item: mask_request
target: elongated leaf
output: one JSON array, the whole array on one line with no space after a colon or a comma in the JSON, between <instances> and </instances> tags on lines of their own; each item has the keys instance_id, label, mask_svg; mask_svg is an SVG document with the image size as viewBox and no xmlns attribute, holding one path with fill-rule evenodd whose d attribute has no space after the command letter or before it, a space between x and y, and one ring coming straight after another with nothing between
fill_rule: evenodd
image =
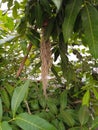
<instances>
[{"instance_id":1,"label":"elongated leaf","mask_svg":"<svg viewBox=\"0 0 98 130\"><path fill-rule=\"evenodd\" d=\"M89 118L89 112L87 106L82 106L79 111L79 120L81 124L81 125L85 125L87 122Z\"/></svg>"},{"instance_id":2,"label":"elongated leaf","mask_svg":"<svg viewBox=\"0 0 98 130\"><path fill-rule=\"evenodd\" d=\"M60 96L60 105L62 110L66 108L67 102L67 91L66 90L62 92Z\"/></svg>"},{"instance_id":3,"label":"elongated leaf","mask_svg":"<svg viewBox=\"0 0 98 130\"><path fill-rule=\"evenodd\" d=\"M91 129L94 130L96 129L97 130L98 126L98 117L96 117L92 123Z\"/></svg>"},{"instance_id":4,"label":"elongated leaf","mask_svg":"<svg viewBox=\"0 0 98 130\"><path fill-rule=\"evenodd\" d=\"M59 124L59 130L65 130L65 127L63 122L59 122L58 126Z\"/></svg>"},{"instance_id":5,"label":"elongated leaf","mask_svg":"<svg viewBox=\"0 0 98 130\"><path fill-rule=\"evenodd\" d=\"M76 123L75 122L71 114L69 113L71 112L66 111L61 111L60 116L60 117L64 123L65 122L68 126L72 126Z\"/></svg>"},{"instance_id":6,"label":"elongated leaf","mask_svg":"<svg viewBox=\"0 0 98 130\"><path fill-rule=\"evenodd\" d=\"M23 129L24 130L56 130L56 128L50 124L45 120L35 115L30 115L26 113L24 113L20 114L20 115L16 117L16 121L17 125Z\"/></svg>"},{"instance_id":7,"label":"elongated leaf","mask_svg":"<svg viewBox=\"0 0 98 130\"><path fill-rule=\"evenodd\" d=\"M93 92L96 99L98 100L98 93L96 89L97 88L93 88Z\"/></svg>"},{"instance_id":8,"label":"elongated leaf","mask_svg":"<svg viewBox=\"0 0 98 130\"><path fill-rule=\"evenodd\" d=\"M0 130L12 130L12 129L8 123L8 122L5 121L1 123L0 126Z\"/></svg>"},{"instance_id":9,"label":"elongated leaf","mask_svg":"<svg viewBox=\"0 0 98 130\"><path fill-rule=\"evenodd\" d=\"M3 114L2 109L2 102L0 97L0 122L2 119L2 112Z\"/></svg>"},{"instance_id":10,"label":"elongated leaf","mask_svg":"<svg viewBox=\"0 0 98 130\"><path fill-rule=\"evenodd\" d=\"M48 102L47 104L49 108L49 109L53 114L57 114L58 110L56 106L53 102Z\"/></svg>"},{"instance_id":11,"label":"elongated leaf","mask_svg":"<svg viewBox=\"0 0 98 130\"><path fill-rule=\"evenodd\" d=\"M66 5L65 14L66 14L64 19L63 28L63 34L65 42L69 41L68 40L71 36L73 31L74 25L75 22L78 14L81 8L82 2L82 0L72 0Z\"/></svg>"},{"instance_id":12,"label":"elongated leaf","mask_svg":"<svg viewBox=\"0 0 98 130\"><path fill-rule=\"evenodd\" d=\"M82 105L86 105L89 106L90 93L89 90L84 94L82 101Z\"/></svg>"},{"instance_id":13,"label":"elongated leaf","mask_svg":"<svg viewBox=\"0 0 98 130\"><path fill-rule=\"evenodd\" d=\"M52 0L56 6L58 10L60 9L62 2L62 0Z\"/></svg>"},{"instance_id":14,"label":"elongated leaf","mask_svg":"<svg viewBox=\"0 0 98 130\"><path fill-rule=\"evenodd\" d=\"M27 80L24 85L23 85L20 87L15 88L15 90L12 97L11 106L12 111L13 115L13 117L14 117L18 107L19 107L20 104L23 100L28 89L30 81L28 80Z\"/></svg>"},{"instance_id":15,"label":"elongated leaf","mask_svg":"<svg viewBox=\"0 0 98 130\"><path fill-rule=\"evenodd\" d=\"M10 105L10 101L9 96L6 90L5 89L1 89L1 97L3 102L8 109L9 109Z\"/></svg>"},{"instance_id":16,"label":"elongated leaf","mask_svg":"<svg viewBox=\"0 0 98 130\"><path fill-rule=\"evenodd\" d=\"M36 23L38 27L41 27L42 25L42 20L43 22L42 15L43 13L41 7L39 3L37 1L37 5L35 9L35 12L36 16L35 14L36 19Z\"/></svg>"},{"instance_id":17,"label":"elongated leaf","mask_svg":"<svg viewBox=\"0 0 98 130\"><path fill-rule=\"evenodd\" d=\"M90 5L86 5L82 12L82 17L84 32L85 36L84 37L86 42L89 47L91 54L96 58L98 58L98 12L94 7Z\"/></svg>"}]
</instances>

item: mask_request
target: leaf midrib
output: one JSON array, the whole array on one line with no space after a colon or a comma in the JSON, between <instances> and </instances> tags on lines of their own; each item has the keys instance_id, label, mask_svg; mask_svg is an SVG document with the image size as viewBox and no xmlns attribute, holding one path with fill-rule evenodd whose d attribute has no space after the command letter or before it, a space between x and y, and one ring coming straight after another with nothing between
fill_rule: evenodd
<instances>
[{"instance_id":1,"label":"leaf midrib","mask_svg":"<svg viewBox=\"0 0 98 130\"><path fill-rule=\"evenodd\" d=\"M26 120L20 117L15 118L18 119L27 123L31 125L31 126L35 126L35 127L40 129L41 130L46 130L42 128L37 125Z\"/></svg>"}]
</instances>

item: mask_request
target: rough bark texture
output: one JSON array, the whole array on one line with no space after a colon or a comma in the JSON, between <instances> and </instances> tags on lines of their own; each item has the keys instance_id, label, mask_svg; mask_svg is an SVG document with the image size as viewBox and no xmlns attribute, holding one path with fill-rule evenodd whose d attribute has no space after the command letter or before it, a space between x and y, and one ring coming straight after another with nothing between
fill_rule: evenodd
<instances>
[{"instance_id":1,"label":"rough bark texture","mask_svg":"<svg viewBox=\"0 0 98 130\"><path fill-rule=\"evenodd\" d=\"M42 35L40 48L41 54L41 62L42 60L41 69L41 75L43 87L43 92L45 96L46 97L47 97L47 93L46 92L48 84L48 76L49 70L51 63L51 45L49 39L47 40L45 40L45 37L44 30L42 30Z\"/></svg>"}]
</instances>

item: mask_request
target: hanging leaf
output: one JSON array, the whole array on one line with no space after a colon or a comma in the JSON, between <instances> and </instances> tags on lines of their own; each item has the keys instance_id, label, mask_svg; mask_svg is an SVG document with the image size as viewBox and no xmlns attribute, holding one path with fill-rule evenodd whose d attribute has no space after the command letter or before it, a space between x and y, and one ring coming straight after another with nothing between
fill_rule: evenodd
<instances>
[{"instance_id":1,"label":"hanging leaf","mask_svg":"<svg viewBox=\"0 0 98 130\"><path fill-rule=\"evenodd\" d=\"M86 124L89 119L89 111L87 107L88 106L82 106L79 111L79 120L81 124L81 126Z\"/></svg>"},{"instance_id":2,"label":"hanging leaf","mask_svg":"<svg viewBox=\"0 0 98 130\"><path fill-rule=\"evenodd\" d=\"M2 106L2 102L0 97L0 122L2 119L2 112L3 114Z\"/></svg>"},{"instance_id":3,"label":"hanging leaf","mask_svg":"<svg viewBox=\"0 0 98 130\"><path fill-rule=\"evenodd\" d=\"M65 42L66 43L71 36L72 35L74 26L77 16L78 15L81 8L82 2L82 0L70 0L70 1L66 6L65 11L65 15L64 22L62 27L63 31L63 34Z\"/></svg>"},{"instance_id":4,"label":"hanging leaf","mask_svg":"<svg viewBox=\"0 0 98 130\"><path fill-rule=\"evenodd\" d=\"M93 121L92 123L91 130L95 130L96 129L97 130L98 128L98 117L96 117Z\"/></svg>"},{"instance_id":5,"label":"hanging leaf","mask_svg":"<svg viewBox=\"0 0 98 130\"><path fill-rule=\"evenodd\" d=\"M83 7L82 15L82 19L84 31L84 38L86 42L89 47L91 54L96 58L98 58L98 23L97 25L98 21L98 12L94 6L89 5L85 5L84 9Z\"/></svg>"},{"instance_id":6,"label":"hanging leaf","mask_svg":"<svg viewBox=\"0 0 98 130\"><path fill-rule=\"evenodd\" d=\"M13 117L14 117L18 107L19 107L20 104L23 100L28 89L30 82L30 80L27 80L24 85L23 85L20 87L15 88L12 98L11 104L12 114L13 112Z\"/></svg>"},{"instance_id":7,"label":"hanging leaf","mask_svg":"<svg viewBox=\"0 0 98 130\"><path fill-rule=\"evenodd\" d=\"M36 16L35 14L36 20L36 25L39 27L43 26L42 25L43 20L42 17L42 13L43 13L40 5L38 1L35 9L35 12Z\"/></svg>"},{"instance_id":8,"label":"hanging leaf","mask_svg":"<svg viewBox=\"0 0 98 130\"><path fill-rule=\"evenodd\" d=\"M61 6L62 2L62 0L52 0L55 5L57 8L57 10L59 10Z\"/></svg>"},{"instance_id":9,"label":"hanging leaf","mask_svg":"<svg viewBox=\"0 0 98 130\"><path fill-rule=\"evenodd\" d=\"M61 93L60 98L60 106L61 110L65 109L67 104L67 91L65 90Z\"/></svg>"},{"instance_id":10,"label":"hanging leaf","mask_svg":"<svg viewBox=\"0 0 98 130\"><path fill-rule=\"evenodd\" d=\"M56 130L56 128L50 124L45 120L35 115L30 115L26 113L24 113L20 114L20 115L16 117L16 122L18 126L24 130Z\"/></svg>"}]
</instances>

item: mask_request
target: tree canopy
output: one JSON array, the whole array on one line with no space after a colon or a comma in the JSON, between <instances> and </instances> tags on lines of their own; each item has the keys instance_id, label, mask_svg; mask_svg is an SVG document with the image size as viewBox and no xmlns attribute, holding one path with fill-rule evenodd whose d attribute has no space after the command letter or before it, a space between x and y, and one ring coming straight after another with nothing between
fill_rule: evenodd
<instances>
[{"instance_id":1,"label":"tree canopy","mask_svg":"<svg viewBox=\"0 0 98 130\"><path fill-rule=\"evenodd\" d=\"M1 0L0 19L0 87L0 129L5 130L5 129L14 130L33 130L31 129L40 130L94 130L98 128L98 83L98 0L31 0ZM3 9L6 4L8 6L5 10Z\"/></svg>"}]
</instances>

